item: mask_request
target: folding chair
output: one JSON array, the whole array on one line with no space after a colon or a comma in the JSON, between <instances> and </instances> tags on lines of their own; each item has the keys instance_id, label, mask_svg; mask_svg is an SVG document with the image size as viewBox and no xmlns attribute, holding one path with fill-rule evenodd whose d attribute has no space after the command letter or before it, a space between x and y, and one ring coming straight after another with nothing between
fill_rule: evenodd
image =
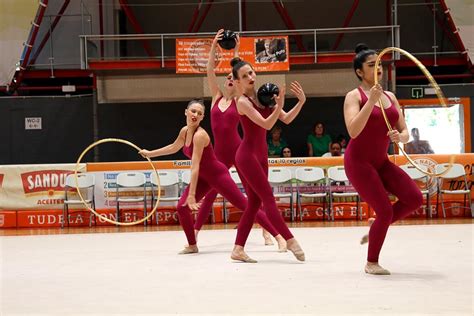
<instances>
[{"instance_id":1,"label":"folding chair","mask_svg":"<svg viewBox=\"0 0 474 316\"><path fill-rule=\"evenodd\" d=\"M243 188L242 182L236 168L230 168L229 171L231 177L234 182L241 191L246 197L246 195ZM227 208L227 203L225 199L223 199L223 211L224 223L228 223L229 215L230 217L230 212Z\"/></svg>"},{"instance_id":2,"label":"folding chair","mask_svg":"<svg viewBox=\"0 0 474 316\"><path fill-rule=\"evenodd\" d=\"M428 185L429 177L425 174L417 169L417 168L410 164L404 164L406 165L401 165L400 168L408 174L411 179L418 182L422 182L424 184L424 188L422 189L420 188L421 193L426 197L427 205L427 211L428 209L427 216L428 216L432 219L432 214L430 206L430 193L428 187ZM423 165L419 165L419 166L422 170L427 171L428 169L427 167Z\"/></svg>"},{"instance_id":3,"label":"folding chair","mask_svg":"<svg viewBox=\"0 0 474 316\"><path fill-rule=\"evenodd\" d=\"M159 179L159 183L162 194L160 197L160 202L175 202L179 201L180 195L180 183L179 178L177 173L172 171L158 171ZM152 209L155 205L157 197L156 189L158 186L158 180L155 172L151 173L152 196L151 205ZM157 213L156 215L156 224L159 224Z\"/></svg>"},{"instance_id":4,"label":"folding chair","mask_svg":"<svg viewBox=\"0 0 474 316\"><path fill-rule=\"evenodd\" d=\"M299 213L301 222L303 220L303 216L301 198L323 198L323 209L326 214L326 202L328 194L327 185L327 179L324 173L324 169L317 167L302 167L296 169L296 174L297 193L296 197L297 201L297 209Z\"/></svg>"},{"instance_id":5,"label":"folding chair","mask_svg":"<svg viewBox=\"0 0 474 316\"><path fill-rule=\"evenodd\" d=\"M95 210L95 195L94 191L95 185L95 178L94 174L88 173L82 173L77 175L78 181L78 187L87 205L88 205ZM75 174L70 174L66 177L65 186L65 196L63 208L63 220L60 227L64 227L64 223L67 222L67 226L69 226L69 205L83 205L83 203L76 194L74 198L71 197L71 189L76 188ZM96 221L95 214L87 210L90 214L89 219L89 227L91 227L93 219L96 225ZM76 218L79 215L75 215Z\"/></svg>"},{"instance_id":6,"label":"folding chair","mask_svg":"<svg viewBox=\"0 0 474 316\"><path fill-rule=\"evenodd\" d=\"M360 209L360 198L359 194L355 191L346 191L349 181L345 172L344 166L334 166L329 168L328 169L328 181L329 191L330 211L333 222L334 220L334 213L333 206L335 197L339 198L344 197L356 197L356 219L357 217L362 221L362 213ZM338 183L340 186L340 183L344 183L344 192L334 191L333 183Z\"/></svg>"},{"instance_id":7,"label":"folding chair","mask_svg":"<svg viewBox=\"0 0 474 316\"><path fill-rule=\"evenodd\" d=\"M290 198L290 203L291 221L294 221L295 215L293 204L292 179L292 175L290 170L286 168L270 167L268 174L268 180L273 189L275 198ZM283 187L284 188L283 192L275 192L275 188L280 189Z\"/></svg>"},{"instance_id":8,"label":"folding chair","mask_svg":"<svg viewBox=\"0 0 474 316\"><path fill-rule=\"evenodd\" d=\"M120 221L121 216L120 203L132 203L143 202L143 207L144 217L148 216L147 215L146 198L146 191L147 183L145 174L141 172L134 172L130 171L117 174L116 185L116 191L117 221L121 222ZM120 196L120 191L124 192L128 192L131 194L124 196ZM143 194L138 195L136 189L140 189L143 188ZM146 221L144 221L144 225L147 225Z\"/></svg>"},{"instance_id":9,"label":"folding chair","mask_svg":"<svg viewBox=\"0 0 474 316\"><path fill-rule=\"evenodd\" d=\"M452 168L445 174L439 177L441 181L438 181L438 197L440 198L442 207L443 213L444 218L446 218L446 209L453 208L453 206L446 208L444 202L443 195L447 194L454 195L464 195L464 204L461 208L469 209L471 212L471 217L474 217L474 211L472 208L470 192L468 184L467 177L463 164L453 164ZM464 189L455 190L447 189L442 189L443 184L443 180L448 180L453 179L460 178L463 177ZM438 173L444 172L449 167L450 163L444 163L435 165L435 172ZM466 200L468 200L468 204L466 207Z\"/></svg>"}]
</instances>

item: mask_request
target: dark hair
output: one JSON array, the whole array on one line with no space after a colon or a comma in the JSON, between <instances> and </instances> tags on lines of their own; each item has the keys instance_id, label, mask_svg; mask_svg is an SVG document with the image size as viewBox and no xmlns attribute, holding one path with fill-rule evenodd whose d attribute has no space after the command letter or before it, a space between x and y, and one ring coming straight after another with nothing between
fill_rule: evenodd
<instances>
[{"instance_id":1,"label":"dark hair","mask_svg":"<svg viewBox=\"0 0 474 316\"><path fill-rule=\"evenodd\" d=\"M280 155L280 157L284 157L283 153L285 149L289 149L291 154L291 148L288 146L286 146L282 148Z\"/></svg>"},{"instance_id":2,"label":"dark hair","mask_svg":"<svg viewBox=\"0 0 474 316\"><path fill-rule=\"evenodd\" d=\"M342 147L341 143L336 141L337 142L331 142L330 145L330 149L332 149L332 147L334 144L338 144L340 149L342 149Z\"/></svg>"},{"instance_id":3,"label":"dark hair","mask_svg":"<svg viewBox=\"0 0 474 316\"><path fill-rule=\"evenodd\" d=\"M323 128L323 136L325 131L325 127L324 123L319 121L320 122L316 122L313 126L312 133L315 133L315 128L316 130L317 125L321 124Z\"/></svg>"},{"instance_id":4,"label":"dark hair","mask_svg":"<svg viewBox=\"0 0 474 316\"><path fill-rule=\"evenodd\" d=\"M201 105L203 107L204 111L206 110L206 106L204 105L204 101L201 99L196 99L198 98L194 99L193 99L188 102L187 107L188 109L192 104L197 103Z\"/></svg>"},{"instance_id":5,"label":"dark hair","mask_svg":"<svg viewBox=\"0 0 474 316\"><path fill-rule=\"evenodd\" d=\"M344 136L346 135L340 134L339 134L336 139L337 142L341 143L343 141L341 140L345 140L347 141L346 137Z\"/></svg>"},{"instance_id":6,"label":"dark hair","mask_svg":"<svg viewBox=\"0 0 474 316\"><path fill-rule=\"evenodd\" d=\"M376 54L375 50L370 49L367 45L363 43L358 43L355 49L356 54L353 61L353 65L355 73L359 80L363 79L357 74L356 70L358 69L362 69L363 65L369 55L370 56Z\"/></svg>"},{"instance_id":7,"label":"dark hair","mask_svg":"<svg viewBox=\"0 0 474 316\"><path fill-rule=\"evenodd\" d=\"M252 65L249 63L238 57L236 57L232 59L230 63L232 68L232 72L234 79L239 79L238 74L239 69L246 65L248 65L253 69Z\"/></svg>"}]
</instances>

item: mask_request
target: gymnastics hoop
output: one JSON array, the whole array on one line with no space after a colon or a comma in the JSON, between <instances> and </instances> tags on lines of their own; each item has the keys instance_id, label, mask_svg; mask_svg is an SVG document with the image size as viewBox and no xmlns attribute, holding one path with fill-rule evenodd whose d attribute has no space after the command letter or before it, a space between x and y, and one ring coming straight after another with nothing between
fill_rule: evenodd
<instances>
[{"instance_id":1,"label":"gymnastics hoop","mask_svg":"<svg viewBox=\"0 0 474 316\"><path fill-rule=\"evenodd\" d=\"M154 207L148 215L142 219L136 221L130 222L120 222L112 220L100 214L90 207L86 203L79 188L78 177L78 173L79 165L84 155L97 145L109 142L117 142L125 144L131 146L139 151L143 149L130 142L126 140L115 138L106 138L95 142L87 147L81 154L77 160L74 174L75 178L76 189L78 193L80 199L87 209L93 213L99 218L109 223L122 226L130 226L142 223L150 218L155 212L159 204L161 195L161 189L159 177L158 173L151 160L147 156L146 158L150 164L157 178L157 188L158 194L156 202Z\"/></svg>"},{"instance_id":2,"label":"gymnastics hoop","mask_svg":"<svg viewBox=\"0 0 474 316\"><path fill-rule=\"evenodd\" d=\"M380 65L383 55L387 53L387 52L396 51L403 54L416 64L418 67L424 74L429 81L431 85L435 90L437 96L440 102L443 107L447 107L446 99L438 84L436 82L430 73L422 63L415 57L411 54L404 50L397 47L387 47L379 53L374 66L376 70ZM455 160L454 154L450 157L449 166L443 172L439 173L431 172L424 170L418 166L416 162L407 154L399 143L395 143L399 149L406 158L408 162L412 165L419 171L428 176L433 177L439 177L447 173L452 167ZM380 98L379 103L382 114L386 124L389 131L392 131L393 129L386 115L382 98ZM377 71L374 71L374 81L375 85L378 84L378 78Z\"/></svg>"}]
</instances>

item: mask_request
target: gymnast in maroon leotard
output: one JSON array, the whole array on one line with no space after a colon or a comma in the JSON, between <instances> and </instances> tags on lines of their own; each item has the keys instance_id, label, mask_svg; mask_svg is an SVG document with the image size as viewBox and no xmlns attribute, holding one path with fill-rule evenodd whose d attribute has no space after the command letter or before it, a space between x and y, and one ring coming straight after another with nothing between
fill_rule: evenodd
<instances>
[{"instance_id":1,"label":"gymnast in maroon leotard","mask_svg":"<svg viewBox=\"0 0 474 316\"><path fill-rule=\"evenodd\" d=\"M217 33L212 43L209 55L209 59L207 69L207 75L209 87L212 95L212 103L210 113L212 130L214 138L214 149L217 159L223 163L228 168L232 167L235 163L235 154L241 142L240 136L238 132L239 116L237 111L235 98L239 95L233 82L232 73L227 75L224 83L224 87L221 91L218 84L215 72L215 56L217 43L222 37L224 30L220 29ZM204 222L209 216L214 201L217 195L217 190L211 190L205 197L200 207L194 226L196 238ZM276 238L280 252L286 251L286 241L276 230L272 225L263 211L259 210L256 217L257 222L267 231ZM238 56L239 38L237 34L234 56ZM242 178L242 184L246 190L247 184ZM268 244L268 239L265 243Z\"/></svg>"},{"instance_id":2,"label":"gymnast in maroon leotard","mask_svg":"<svg viewBox=\"0 0 474 316\"><path fill-rule=\"evenodd\" d=\"M261 204L272 224L287 242L287 248L301 261L305 260L304 253L296 240L291 233L278 210L268 178L268 155L266 139L266 130L270 130L275 123L279 119L288 124L297 116L305 101L305 95L299 83L293 82L290 89L298 98L298 103L288 112L282 111L285 95L285 88L280 86L280 94L275 96L276 106L272 109L263 106L257 101L255 87L256 74L250 64L240 59L232 60L234 80L244 94L238 99L237 106L244 134L243 140L237 151L235 161L243 177L248 184L247 196L248 200L247 207L239 223L236 241L233 254L243 251L245 244L256 214Z\"/></svg>"},{"instance_id":3,"label":"gymnast in maroon leotard","mask_svg":"<svg viewBox=\"0 0 474 316\"><path fill-rule=\"evenodd\" d=\"M182 148L184 153L192 161L190 183L178 201L177 208L179 219L188 240L188 245L179 254L197 253L198 249L195 237L191 212L199 210L199 202L212 188L217 191L235 206L240 209L244 210L247 205L247 201L234 182L231 177L226 166L217 160L209 136L205 130L200 127L200 123L204 117L205 107L201 100L192 100L189 103L185 112L186 118L186 126L182 128L175 142L167 146L151 151L144 149L138 152L143 156L151 158L175 153ZM234 256L233 259L248 262L254 262L244 252Z\"/></svg>"},{"instance_id":4,"label":"gymnast in maroon leotard","mask_svg":"<svg viewBox=\"0 0 474 316\"><path fill-rule=\"evenodd\" d=\"M347 93L344 105L344 113L345 123L351 139L345 153L344 160L345 170L348 178L363 200L367 202L376 212L376 218L371 225L368 237L368 254L365 272L372 274L391 274L388 270L381 267L378 263L380 251L390 224L405 217L421 206L422 202L422 195L415 183L406 173L388 159L387 152L390 142L398 142L407 143L409 136L405 120L397 100L393 93L384 91L380 85L374 85L374 67L377 56L376 52L368 49L365 45L359 44L356 49L356 55L354 59L354 70L361 83L359 87ZM394 130L387 133L387 128L380 108L379 99L381 99L388 118ZM387 191L396 196L399 200L392 206ZM382 67L376 70L380 79L382 74Z\"/></svg>"}]
</instances>

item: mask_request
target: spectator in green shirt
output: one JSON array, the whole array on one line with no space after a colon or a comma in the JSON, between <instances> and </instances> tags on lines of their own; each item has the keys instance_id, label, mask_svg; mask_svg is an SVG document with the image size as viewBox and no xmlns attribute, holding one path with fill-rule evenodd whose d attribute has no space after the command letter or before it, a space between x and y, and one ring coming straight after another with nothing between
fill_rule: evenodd
<instances>
[{"instance_id":1,"label":"spectator in green shirt","mask_svg":"<svg viewBox=\"0 0 474 316\"><path fill-rule=\"evenodd\" d=\"M317 122L314 126L313 133L308 136L307 140L308 152L309 157L315 156L313 157L320 157L324 154L329 151L329 146L332 141L329 135L324 134L324 126L322 122Z\"/></svg>"},{"instance_id":2,"label":"spectator in green shirt","mask_svg":"<svg viewBox=\"0 0 474 316\"><path fill-rule=\"evenodd\" d=\"M270 137L267 142L268 146L268 157L272 158L279 157L281 153L283 148L287 146L287 142L283 139L281 138L281 134L282 130L280 126L275 126L271 129L270 133Z\"/></svg>"}]
</instances>

